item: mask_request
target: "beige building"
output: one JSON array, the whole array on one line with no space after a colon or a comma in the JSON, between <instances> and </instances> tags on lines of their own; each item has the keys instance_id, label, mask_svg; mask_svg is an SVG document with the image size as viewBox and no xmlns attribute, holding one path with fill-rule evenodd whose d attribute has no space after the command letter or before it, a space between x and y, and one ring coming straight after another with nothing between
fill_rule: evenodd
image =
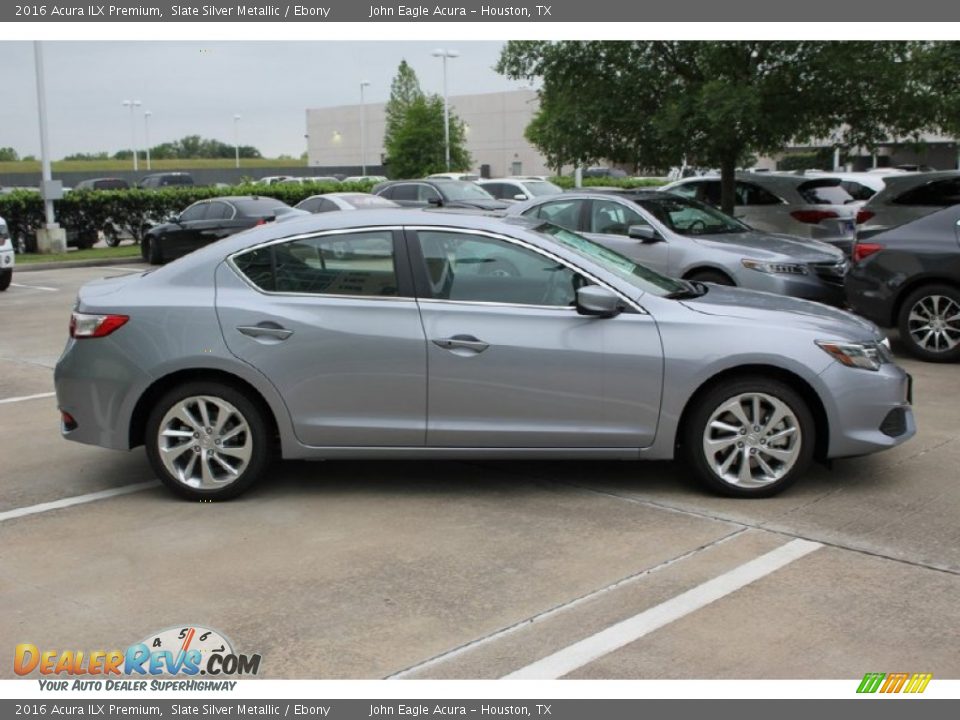
<instances>
[{"instance_id":1,"label":"beige building","mask_svg":"<svg viewBox=\"0 0 960 720\"><path fill-rule=\"evenodd\" d=\"M465 123L467 146L473 160L472 170L479 174L482 166L489 166L490 177L526 174L551 174L544 157L524 137L524 132L539 107L535 90L525 90L473 95L451 96L449 100L451 110ZM309 166L319 172L360 174L362 164L366 164L367 174L380 174L384 157L385 103L368 103L365 107L358 105L307 109L306 116ZM365 139L361 142L361 110L365 124Z\"/></svg>"}]
</instances>

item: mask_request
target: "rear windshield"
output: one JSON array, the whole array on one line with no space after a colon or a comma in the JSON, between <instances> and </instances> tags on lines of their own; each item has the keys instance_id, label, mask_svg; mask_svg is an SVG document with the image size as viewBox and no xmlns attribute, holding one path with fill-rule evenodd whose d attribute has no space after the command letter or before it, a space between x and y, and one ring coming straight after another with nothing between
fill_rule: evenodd
<instances>
[{"instance_id":1,"label":"rear windshield","mask_svg":"<svg viewBox=\"0 0 960 720\"><path fill-rule=\"evenodd\" d=\"M856 200L843 186L842 181L836 178L827 178L820 180L809 181L798 186L798 192L806 203L818 205L843 205Z\"/></svg>"},{"instance_id":2,"label":"rear windshield","mask_svg":"<svg viewBox=\"0 0 960 720\"><path fill-rule=\"evenodd\" d=\"M166 186L177 185L193 185L194 183L193 178L188 175L173 175L169 176L162 176L159 180L160 185Z\"/></svg>"},{"instance_id":3,"label":"rear windshield","mask_svg":"<svg viewBox=\"0 0 960 720\"><path fill-rule=\"evenodd\" d=\"M249 217L266 217L275 216L279 210L290 209L284 202L271 198L254 198L235 200L232 203L242 215Z\"/></svg>"}]
</instances>

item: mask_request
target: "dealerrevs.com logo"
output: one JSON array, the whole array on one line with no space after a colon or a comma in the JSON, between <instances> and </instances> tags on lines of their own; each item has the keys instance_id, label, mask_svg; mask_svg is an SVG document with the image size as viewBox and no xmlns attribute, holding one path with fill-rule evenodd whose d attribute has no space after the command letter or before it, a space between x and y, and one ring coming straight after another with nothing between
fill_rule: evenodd
<instances>
[{"instance_id":1,"label":"dealerrevs.com logo","mask_svg":"<svg viewBox=\"0 0 960 720\"><path fill-rule=\"evenodd\" d=\"M14 655L14 671L19 677L36 673L49 679L41 679L41 689L60 690L75 689L140 690L147 689L147 680L114 680L117 676L129 678L167 676L193 678L200 676L225 677L254 676L258 673L261 659L260 654L240 654L235 652L229 640L217 631L199 626L170 627L124 649L99 650L43 649L31 643L17 644ZM148 689L231 689L235 683L154 681ZM72 677L73 681L52 679L51 676Z\"/></svg>"},{"instance_id":2,"label":"dealerrevs.com logo","mask_svg":"<svg viewBox=\"0 0 960 720\"><path fill-rule=\"evenodd\" d=\"M857 690L857 693L868 694L876 693L889 694L903 693L908 694L916 694L923 693L932 678L932 673L916 673L896 672L894 673L866 673Z\"/></svg>"}]
</instances>

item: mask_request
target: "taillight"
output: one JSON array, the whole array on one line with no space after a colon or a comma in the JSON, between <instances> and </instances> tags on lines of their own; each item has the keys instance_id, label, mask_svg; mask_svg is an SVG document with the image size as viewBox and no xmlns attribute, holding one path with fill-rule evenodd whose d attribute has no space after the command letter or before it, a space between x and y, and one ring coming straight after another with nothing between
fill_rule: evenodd
<instances>
[{"instance_id":1,"label":"taillight","mask_svg":"<svg viewBox=\"0 0 960 720\"><path fill-rule=\"evenodd\" d=\"M870 256L884 249L883 245L876 243L871 243L861 242L857 241L854 245L852 252L852 258L855 263L857 263Z\"/></svg>"},{"instance_id":2,"label":"taillight","mask_svg":"<svg viewBox=\"0 0 960 720\"><path fill-rule=\"evenodd\" d=\"M266 224L266 219L262 217L257 220L255 226L260 226Z\"/></svg>"},{"instance_id":3,"label":"taillight","mask_svg":"<svg viewBox=\"0 0 960 720\"><path fill-rule=\"evenodd\" d=\"M128 322L130 316L122 315L97 315L73 312L70 321L70 336L77 339L88 338L98 338L107 336Z\"/></svg>"},{"instance_id":4,"label":"taillight","mask_svg":"<svg viewBox=\"0 0 960 720\"><path fill-rule=\"evenodd\" d=\"M862 224L866 222L875 216L874 212L866 210L859 210L856 216L856 224Z\"/></svg>"},{"instance_id":5,"label":"taillight","mask_svg":"<svg viewBox=\"0 0 960 720\"><path fill-rule=\"evenodd\" d=\"M836 212L825 210L797 210L790 213L793 218L803 223L816 224L826 219L838 218L839 216Z\"/></svg>"}]
</instances>

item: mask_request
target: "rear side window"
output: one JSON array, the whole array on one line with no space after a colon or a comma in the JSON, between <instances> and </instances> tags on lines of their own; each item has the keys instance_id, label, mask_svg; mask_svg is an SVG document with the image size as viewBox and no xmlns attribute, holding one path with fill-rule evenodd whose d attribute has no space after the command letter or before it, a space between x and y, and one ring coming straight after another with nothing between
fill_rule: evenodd
<instances>
[{"instance_id":1,"label":"rear side window","mask_svg":"<svg viewBox=\"0 0 960 720\"><path fill-rule=\"evenodd\" d=\"M759 186L752 183L742 182L737 182L735 188L735 193L736 197L735 204L745 206L756 206L777 205L782 204L782 200L771 192ZM718 194L720 187L720 183L716 183ZM720 205L720 199L718 196L716 204Z\"/></svg>"},{"instance_id":2,"label":"rear side window","mask_svg":"<svg viewBox=\"0 0 960 720\"><path fill-rule=\"evenodd\" d=\"M249 281L262 290L286 293L334 295L394 297L399 296L392 231L370 231L300 239L250 251L234 258L234 264Z\"/></svg>"},{"instance_id":3,"label":"rear side window","mask_svg":"<svg viewBox=\"0 0 960 720\"><path fill-rule=\"evenodd\" d=\"M945 207L960 203L960 178L951 178L924 184L906 191L893 200L892 204L903 205Z\"/></svg>"},{"instance_id":4,"label":"rear side window","mask_svg":"<svg viewBox=\"0 0 960 720\"><path fill-rule=\"evenodd\" d=\"M416 185L406 184L402 185L393 186L393 192L390 198L399 201L418 201L418 189Z\"/></svg>"},{"instance_id":5,"label":"rear side window","mask_svg":"<svg viewBox=\"0 0 960 720\"><path fill-rule=\"evenodd\" d=\"M576 231L579 227L579 219L583 200L563 200L542 204L523 214L537 217L564 228Z\"/></svg>"}]
</instances>

